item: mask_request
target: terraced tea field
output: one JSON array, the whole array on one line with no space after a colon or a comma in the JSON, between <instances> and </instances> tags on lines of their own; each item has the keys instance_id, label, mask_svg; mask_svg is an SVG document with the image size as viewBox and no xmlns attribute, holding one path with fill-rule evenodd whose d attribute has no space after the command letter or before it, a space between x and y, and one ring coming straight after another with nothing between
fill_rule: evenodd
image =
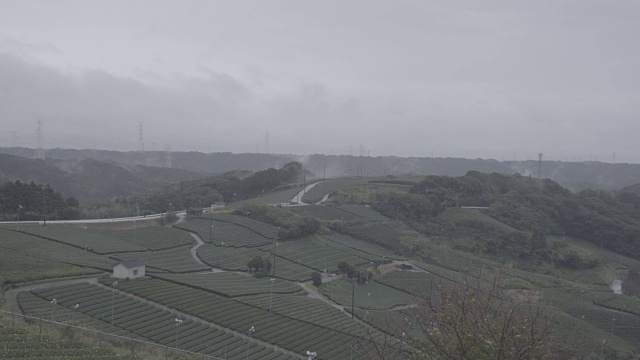
<instances>
[{"instance_id":1,"label":"terraced tea field","mask_svg":"<svg viewBox=\"0 0 640 360\"><path fill-rule=\"evenodd\" d=\"M302 264L319 272L324 272L325 268L328 272L337 272L337 262L343 261L355 265L367 264L379 258L359 251L359 256L349 252L346 252L337 247L327 245L321 237L316 240L312 237L308 238L279 242L277 249L276 255L295 263L299 261ZM263 248L266 250L271 250L271 248Z\"/></svg>"},{"instance_id":2,"label":"terraced tea field","mask_svg":"<svg viewBox=\"0 0 640 360\"><path fill-rule=\"evenodd\" d=\"M146 248L120 239L105 235L98 231L65 225L48 225L46 226L26 226L20 229L27 233L76 247L80 249L85 249L100 254L106 254L122 252L146 251Z\"/></svg>"},{"instance_id":3,"label":"terraced tea field","mask_svg":"<svg viewBox=\"0 0 640 360\"><path fill-rule=\"evenodd\" d=\"M376 310L390 309L394 307L418 303L419 299L414 296L404 292L374 281L363 285L358 285L352 288L352 282L343 278L322 284L320 289L325 296L336 303L346 307L350 311L352 296L352 290L355 292L354 301L356 307L368 310L372 309Z\"/></svg>"},{"instance_id":4,"label":"terraced tea field","mask_svg":"<svg viewBox=\"0 0 640 360\"><path fill-rule=\"evenodd\" d=\"M214 356L224 351L229 359L244 359L248 348L249 358L256 359L289 359L291 356L252 341L248 342L237 334L219 329L202 322L194 321L188 318L183 318L177 337L175 319L181 317L180 315L117 293L114 298L113 326L121 329L124 334L134 334L142 338L167 346ZM109 324L111 323L112 300L112 292L99 286L84 284L77 284L34 291L34 296L40 297L41 309L40 313L35 310L29 315L43 317L48 313L55 314L56 310L66 309L75 304L80 304L77 312ZM52 308L50 302L54 297L58 303ZM36 301L30 300L29 303L33 305ZM239 334L247 329L241 328ZM129 285L135 282L123 283ZM37 309L37 305L32 308Z\"/></svg>"},{"instance_id":5,"label":"terraced tea field","mask_svg":"<svg viewBox=\"0 0 640 360\"><path fill-rule=\"evenodd\" d=\"M363 337L363 325L357 321L353 321L350 316L350 309L339 309L321 300L303 296L274 295L272 300L269 295L258 295L238 298L238 301L262 308L268 307L271 301L273 311L288 317L299 319L307 322L317 324L352 336ZM367 329L367 332L373 334L375 340L383 340L384 334L373 329Z\"/></svg>"},{"instance_id":6,"label":"terraced tea field","mask_svg":"<svg viewBox=\"0 0 640 360\"><path fill-rule=\"evenodd\" d=\"M64 263L71 264L91 269L98 269L107 271L111 271L113 266L117 262L105 256L101 256L94 253L82 250L65 244L24 233L18 233L14 231L0 229L0 250L6 258L10 252L22 254L31 258L36 259L32 266L28 263L19 263L16 267L12 267L13 271L19 272L23 274L26 279L37 273L50 277L43 273L48 266L52 266L52 271L56 268L61 269L60 263Z\"/></svg>"},{"instance_id":7,"label":"terraced tea field","mask_svg":"<svg viewBox=\"0 0 640 360\"><path fill-rule=\"evenodd\" d=\"M402 231L393 225L383 222L373 222L359 225L355 225L349 228L347 235L364 240L368 242L376 244L389 249L397 249L399 244L398 242L402 235Z\"/></svg>"},{"instance_id":8,"label":"terraced tea field","mask_svg":"<svg viewBox=\"0 0 640 360\"><path fill-rule=\"evenodd\" d=\"M550 240L554 240L565 241L570 244L584 248L594 252L602 256L606 260L608 264L615 268L622 270L628 270L628 269L640 267L640 261L614 252L584 240L567 237L550 237Z\"/></svg>"},{"instance_id":9,"label":"terraced tea field","mask_svg":"<svg viewBox=\"0 0 640 360\"><path fill-rule=\"evenodd\" d=\"M331 179L324 181L320 182L316 185L306 192L302 198L302 202L309 204L313 204L318 202L322 200L324 196L334 191L345 189L354 185L366 183L366 180L345 178L341 178L339 179Z\"/></svg>"},{"instance_id":10,"label":"terraced tea field","mask_svg":"<svg viewBox=\"0 0 640 360\"><path fill-rule=\"evenodd\" d=\"M617 311L601 308L572 308L565 311L569 314L586 322L611 335L618 337L637 350L640 350L640 317L632 314L623 314Z\"/></svg>"},{"instance_id":11,"label":"terraced tea field","mask_svg":"<svg viewBox=\"0 0 640 360\"><path fill-rule=\"evenodd\" d=\"M97 270L89 268L85 268L72 265L53 260L44 259L26 255L25 253L0 247L0 285L48 279L60 277L75 276L100 273Z\"/></svg>"},{"instance_id":12,"label":"terraced tea field","mask_svg":"<svg viewBox=\"0 0 640 360\"><path fill-rule=\"evenodd\" d=\"M292 211L299 213L307 214L315 217L322 220L354 220L359 219L359 217L351 213L341 210L337 207L321 205L310 205L306 206L300 206L288 208Z\"/></svg>"},{"instance_id":13,"label":"terraced tea field","mask_svg":"<svg viewBox=\"0 0 640 360\"><path fill-rule=\"evenodd\" d=\"M339 209L357 216L364 219L372 221L385 221L392 220L379 213L367 206L355 205L342 205L338 207Z\"/></svg>"},{"instance_id":14,"label":"terraced tea field","mask_svg":"<svg viewBox=\"0 0 640 360\"><path fill-rule=\"evenodd\" d=\"M257 247L272 243L273 241L247 228L232 223L214 220L214 221L197 218L186 221L175 226L177 228L197 233L203 241L210 243L219 244L223 242L225 247Z\"/></svg>"},{"instance_id":15,"label":"terraced tea field","mask_svg":"<svg viewBox=\"0 0 640 360\"><path fill-rule=\"evenodd\" d=\"M387 274L383 277L376 280L377 282L398 290L415 295L420 298L428 298L429 294L432 293L434 288L438 286L446 286L451 283L434 274L422 272L398 271L394 271Z\"/></svg>"},{"instance_id":16,"label":"terraced tea field","mask_svg":"<svg viewBox=\"0 0 640 360\"><path fill-rule=\"evenodd\" d=\"M269 254L257 248L241 248L222 246L214 243L214 245L204 245L198 248L197 253L198 257L205 263L212 267L216 267L234 271L247 271L247 265L253 257L258 256L267 257Z\"/></svg>"},{"instance_id":17,"label":"terraced tea field","mask_svg":"<svg viewBox=\"0 0 640 360\"><path fill-rule=\"evenodd\" d=\"M30 334L27 330L19 328L13 328L0 323L0 359L85 359L108 360L120 360L135 359L132 357L119 355L109 350L87 345L78 341L68 340L58 340L46 335L40 335Z\"/></svg>"},{"instance_id":18,"label":"terraced tea field","mask_svg":"<svg viewBox=\"0 0 640 360\"><path fill-rule=\"evenodd\" d=\"M401 260L406 258L396 254L386 248L369 242L344 235L329 235L325 236L321 236L325 239L345 247L352 248L379 258Z\"/></svg>"},{"instance_id":19,"label":"terraced tea field","mask_svg":"<svg viewBox=\"0 0 640 360\"><path fill-rule=\"evenodd\" d=\"M292 188L269 193L252 198L236 202L235 204L238 205L248 204L255 205L267 205L284 204L288 204L293 198L297 194L302 190L302 187L294 187Z\"/></svg>"},{"instance_id":20,"label":"terraced tea field","mask_svg":"<svg viewBox=\"0 0 640 360\"><path fill-rule=\"evenodd\" d=\"M136 334L117 326L111 325L110 320L110 312L105 321L105 317L97 318L79 311L73 311L70 306L80 303L74 303L67 307L58 304L52 308L51 302L42 299L42 297L30 292L21 292L18 296L19 305L22 312L26 315L50 321L62 322L95 330L102 331L107 333L136 338Z\"/></svg>"},{"instance_id":21,"label":"terraced tea field","mask_svg":"<svg viewBox=\"0 0 640 360\"><path fill-rule=\"evenodd\" d=\"M240 332L245 330L252 326L256 328L254 338L291 350L299 354L303 353L309 349L313 349L327 358L344 358L349 356L351 339L347 338L336 329L332 329L318 324L282 315L275 311L269 312L268 307L255 306L231 299L216 295L212 293L159 280L135 281L122 284L121 289L177 310Z\"/></svg>"},{"instance_id":22,"label":"terraced tea field","mask_svg":"<svg viewBox=\"0 0 640 360\"><path fill-rule=\"evenodd\" d=\"M147 267L147 272L153 272L159 270L177 273L204 271L210 270L210 267L201 264L195 261L192 256L188 247L183 247L153 252L119 254L113 257L121 261L141 258L145 263Z\"/></svg>"},{"instance_id":23,"label":"terraced tea field","mask_svg":"<svg viewBox=\"0 0 640 360\"><path fill-rule=\"evenodd\" d=\"M507 265L458 249L420 234L401 222L391 220L368 207L356 205L326 206L296 206L291 210L324 219L318 235L275 242L279 229L246 216L214 213L191 218L177 225L178 229L155 227L128 228L124 230L96 229L68 226L24 226L24 233L0 228L0 280L9 282L95 273L95 268L110 272L117 261L139 258L145 261L150 279L121 281L114 293L107 287L113 280L103 277L100 285L79 284L59 286L20 293L18 299L21 309L28 314L77 324L117 334L134 337L186 350L235 359L246 359L247 345L251 359L288 359L310 350L317 351L321 358L334 359L359 358L353 348L371 348L388 340L401 341L401 332L413 333L411 308L432 295L436 286L447 288L487 269L487 273L503 272L504 297L516 298L531 290L545 300L560 322L588 327L590 336L611 336L611 344L640 349L640 302L628 297L612 294L603 284L593 283L587 285ZM341 260L375 275L366 284L356 284L338 275L337 265ZM306 193L307 201L331 191L357 184L361 179L337 179L317 184L316 194ZM257 278L247 273L247 263L257 256L275 265L275 274ZM482 215L450 210L443 215L444 220L479 223L499 229ZM593 247L615 268L628 269L640 262ZM312 272L324 273L321 287L296 282L310 280ZM197 233L205 243L198 247L195 259L190 251L195 242L189 232ZM424 263L394 254L393 248L424 258ZM400 270L389 264L393 259L412 264L415 268L395 264ZM251 326L257 330L250 341L244 335ZM352 298L355 303L355 320L350 317ZM183 319L177 337L175 320ZM72 304L81 304L76 313L69 308ZM348 235L331 234L332 229Z\"/></svg>"},{"instance_id":24,"label":"terraced tea field","mask_svg":"<svg viewBox=\"0 0 640 360\"><path fill-rule=\"evenodd\" d=\"M142 227L133 229L117 230L91 230L90 237L95 232L111 237L126 241L146 249L154 251L189 245L194 242L193 238L188 234L183 231L175 229L163 227L154 227Z\"/></svg>"},{"instance_id":25,"label":"terraced tea field","mask_svg":"<svg viewBox=\"0 0 640 360\"><path fill-rule=\"evenodd\" d=\"M247 265L252 258L260 255L263 259L268 258L273 261L272 252L272 246L261 249L251 248L230 248L218 246L203 246L198 249L197 253L201 260L212 267L220 267L226 270L237 271L247 271ZM276 262L276 277L287 279L293 281L305 281L311 279L311 273L317 270L305 266L303 262L298 263L298 260L293 261L283 258L278 255Z\"/></svg>"},{"instance_id":26,"label":"terraced tea field","mask_svg":"<svg viewBox=\"0 0 640 360\"><path fill-rule=\"evenodd\" d=\"M269 239L273 239L277 236L278 228L272 225L261 222L250 218L246 216L242 216L227 214L208 214L205 218L209 219L213 218L213 220L217 221L226 222L240 226L248 229L264 237Z\"/></svg>"},{"instance_id":27,"label":"terraced tea field","mask_svg":"<svg viewBox=\"0 0 640 360\"><path fill-rule=\"evenodd\" d=\"M303 290L297 285L288 281L277 279L272 283L269 278L263 278L259 279L252 276L229 272L221 273L195 274L167 274L157 275L161 279L207 291L223 296L232 297L272 293L275 294L288 294L299 293Z\"/></svg>"}]
</instances>

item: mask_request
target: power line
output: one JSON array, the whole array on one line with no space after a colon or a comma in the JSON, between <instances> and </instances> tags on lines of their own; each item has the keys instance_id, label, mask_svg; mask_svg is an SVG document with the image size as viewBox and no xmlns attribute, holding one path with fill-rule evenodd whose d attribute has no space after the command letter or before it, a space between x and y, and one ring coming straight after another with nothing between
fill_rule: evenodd
<instances>
[{"instance_id":1,"label":"power line","mask_svg":"<svg viewBox=\"0 0 640 360\"><path fill-rule=\"evenodd\" d=\"M542 188L541 173L541 165L543 154L541 151L538 155L539 159L538 179L538 187L541 188Z\"/></svg>"},{"instance_id":2,"label":"power line","mask_svg":"<svg viewBox=\"0 0 640 360\"><path fill-rule=\"evenodd\" d=\"M167 144L166 147L165 163L165 167L170 168L172 167L172 159L171 148L169 144Z\"/></svg>"},{"instance_id":3,"label":"power line","mask_svg":"<svg viewBox=\"0 0 640 360\"><path fill-rule=\"evenodd\" d=\"M43 141L42 128L42 120L38 118L37 123L37 139L36 148L34 154L34 159L44 159L44 151L42 145Z\"/></svg>"},{"instance_id":4,"label":"power line","mask_svg":"<svg viewBox=\"0 0 640 360\"><path fill-rule=\"evenodd\" d=\"M143 131L143 122L139 122L139 150L140 152L144 152L144 148Z\"/></svg>"}]
</instances>

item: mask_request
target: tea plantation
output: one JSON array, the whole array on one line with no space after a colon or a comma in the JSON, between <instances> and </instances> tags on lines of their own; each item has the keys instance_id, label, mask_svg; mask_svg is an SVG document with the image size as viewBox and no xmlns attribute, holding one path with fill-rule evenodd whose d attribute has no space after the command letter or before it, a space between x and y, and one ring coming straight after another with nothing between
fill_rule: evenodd
<instances>
[{"instance_id":1,"label":"tea plantation","mask_svg":"<svg viewBox=\"0 0 640 360\"><path fill-rule=\"evenodd\" d=\"M320 206L295 206L287 214L303 213L313 217L318 230L314 234L277 240L279 227L258 221L238 208L188 217L170 227L126 225L120 228L68 225L22 226L20 233L14 227L0 227L0 277L7 300L26 315L153 342L162 346L227 359L303 359L307 351L316 351L319 359L365 359L384 349L384 358L402 358L418 354L404 336L419 337L425 334L411 317L411 310L437 298L438 291L456 289L474 279L484 286L498 275L500 296L514 301L530 293L543 300L557 327L574 330L593 344L607 344L601 350L608 358L632 358L640 356L640 302L632 297L611 292L602 278L586 282L575 269L560 269L547 260L526 261L519 257L502 258L472 245L476 238L467 236L480 224L492 231L509 234L518 231L479 212L469 215L460 209L444 210L439 223L420 220L401 222L378 213L373 207L358 205ZM113 359L113 352L88 347L73 341L57 341L53 346L45 337L29 336L2 323L0 327L0 358L35 357ZM566 238L568 245L600 255L604 262L591 272L599 277L640 266L640 261L575 238ZM109 275L116 263L131 259L142 259L146 266L146 278L119 280L114 289ZM366 183L365 179L338 179L320 182L302 197L305 202L314 203L331 192ZM254 198L256 204L282 200L298 190L294 188ZM267 269L250 273L249 263L258 258ZM341 261L352 267L352 272L344 271ZM48 282L54 280L74 279L66 283ZM266 210L288 211L265 206Z\"/></svg>"}]
</instances>

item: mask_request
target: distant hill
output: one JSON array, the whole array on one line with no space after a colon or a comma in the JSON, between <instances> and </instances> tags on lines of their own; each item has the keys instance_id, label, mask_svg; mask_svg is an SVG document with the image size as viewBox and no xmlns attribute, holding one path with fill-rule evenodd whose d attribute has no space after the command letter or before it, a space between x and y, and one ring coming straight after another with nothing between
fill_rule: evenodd
<instances>
[{"instance_id":1,"label":"distant hill","mask_svg":"<svg viewBox=\"0 0 640 360\"><path fill-rule=\"evenodd\" d=\"M615 164L591 161L581 162L543 161L542 166L542 177L550 179L573 191L588 189L611 190L618 190L640 182L640 164L625 164L627 163ZM519 173L526 176L530 175L537 178L538 170L538 161L515 161L505 162L514 173Z\"/></svg>"},{"instance_id":2,"label":"distant hill","mask_svg":"<svg viewBox=\"0 0 640 360\"><path fill-rule=\"evenodd\" d=\"M181 209L208 206L215 202L233 202L257 196L279 188L287 188L298 181L302 176L303 171L301 164L294 162L289 162L279 169L272 168L253 173L237 171L231 171L221 175L211 176L202 179L182 181L151 191L118 199L114 202L122 208L133 208L138 207L142 213L156 213L166 211L168 202Z\"/></svg>"},{"instance_id":3,"label":"distant hill","mask_svg":"<svg viewBox=\"0 0 640 360\"><path fill-rule=\"evenodd\" d=\"M640 196L640 183L637 183L635 184L624 188L619 192L624 193L629 193L634 194Z\"/></svg>"},{"instance_id":4,"label":"distant hill","mask_svg":"<svg viewBox=\"0 0 640 360\"><path fill-rule=\"evenodd\" d=\"M488 207L487 214L497 220L518 230L533 233L539 232L560 236L566 235L587 240L599 246L640 260L640 197L590 190L572 193L555 182L546 180L539 184L537 180L518 175L484 174L477 172L470 172L463 177L445 177L431 176L412 186L410 192L418 196L424 202L413 208L432 210L419 213L411 208L411 199L398 203L391 204L391 213L396 206L408 208L413 216L424 214L437 214L449 207L466 206ZM494 246L504 248L511 247L524 254L535 244L518 241L514 242L512 238L505 238L503 242Z\"/></svg>"},{"instance_id":5,"label":"distant hill","mask_svg":"<svg viewBox=\"0 0 640 360\"><path fill-rule=\"evenodd\" d=\"M436 175L459 176L465 175L469 171L477 171L485 173L497 173L510 175L517 173L527 176L538 177L538 162L533 160L523 161L500 161L488 159L409 157L381 156L377 157L337 155L310 155L246 153L242 154L224 153L172 152L172 167L202 174L221 174L235 170L261 171L270 168L279 168L292 161L300 162L305 169L320 178L326 177L406 175ZM588 189L617 190L640 182L640 164L616 164L597 162L577 162L543 161L541 176L555 181L573 191ZM165 167L166 153L162 151L126 152L99 150L49 149L44 152L47 158L67 160L78 159L92 159L130 165L141 165L153 167ZM34 149L14 147L16 148L0 148L0 152L25 157L32 157Z\"/></svg>"},{"instance_id":6,"label":"distant hill","mask_svg":"<svg viewBox=\"0 0 640 360\"><path fill-rule=\"evenodd\" d=\"M148 166L118 163L113 161L96 160L89 158L79 159L53 159L37 160L4 154L0 154L0 181L14 181L33 182L43 184L48 184L65 197L74 196L82 205L93 204L110 201L116 198L143 192L181 181L202 178L206 174L180 169L152 167Z\"/></svg>"}]
</instances>

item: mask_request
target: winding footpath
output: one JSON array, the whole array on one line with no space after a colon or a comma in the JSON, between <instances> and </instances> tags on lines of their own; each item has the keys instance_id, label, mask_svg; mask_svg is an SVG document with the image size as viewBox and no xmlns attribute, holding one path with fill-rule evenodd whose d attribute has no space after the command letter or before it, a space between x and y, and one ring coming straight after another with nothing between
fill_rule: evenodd
<instances>
[{"instance_id":1,"label":"winding footpath","mask_svg":"<svg viewBox=\"0 0 640 360\"><path fill-rule=\"evenodd\" d=\"M190 249L191 255L196 262L202 265L207 266L209 266L203 262L202 261L197 255L197 249L201 246L205 244L203 240L196 234L191 232L189 233L196 242L196 245L195 245Z\"/></svg>"},{"instance_id":2,"label":"winding footpath","mask_svg":"<svg viewBox=\"0 0 640 360\"><path fill-rule=\"evenodd\" d=\"M299 282L298 285L302 287L307 293L308 297L320 300L328 304L341 311L343 311L346 309L342 306L338 305L325 297L321 294L307 286L305 283Z\"/></svg>"}]
</instances>

